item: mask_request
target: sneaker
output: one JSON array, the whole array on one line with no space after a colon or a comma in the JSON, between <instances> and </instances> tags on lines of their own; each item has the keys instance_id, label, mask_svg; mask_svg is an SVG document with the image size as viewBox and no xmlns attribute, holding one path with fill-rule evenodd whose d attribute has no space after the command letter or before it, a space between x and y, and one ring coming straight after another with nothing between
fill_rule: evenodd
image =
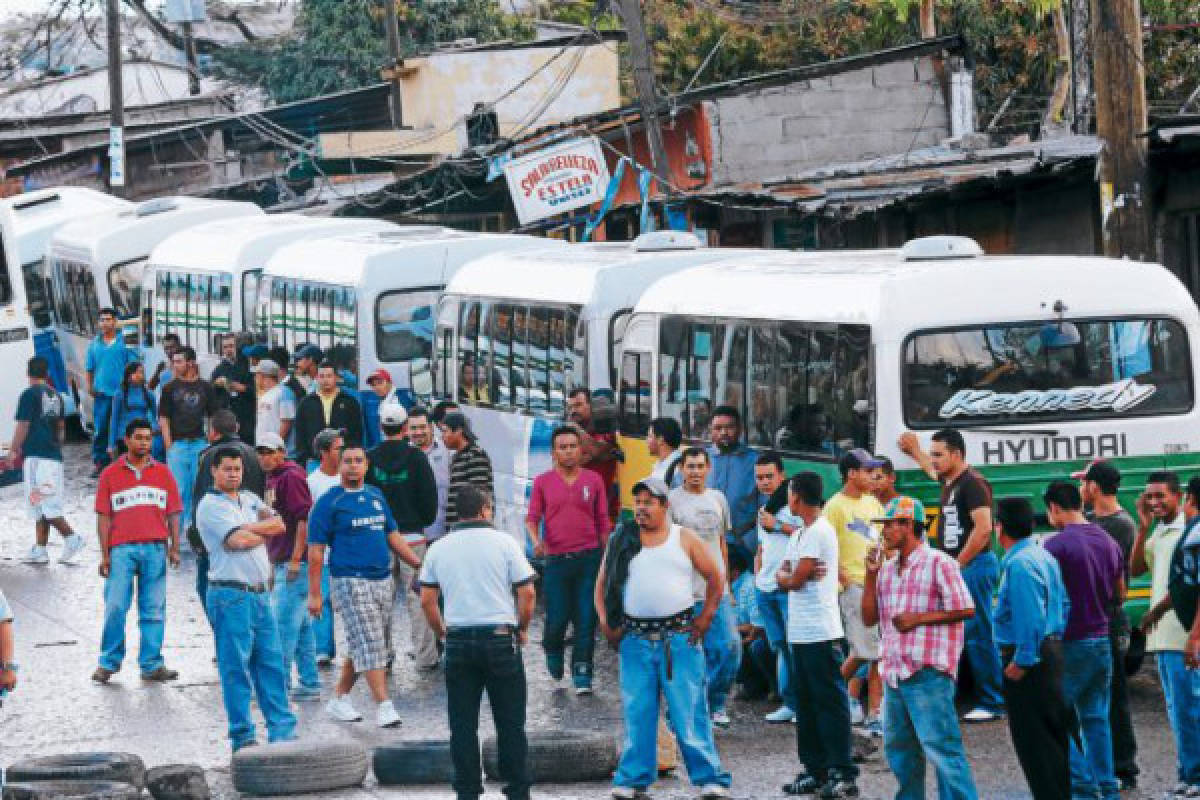
<instances>
[{"instance_id":1,"label":"sneaker","mask_svg":"<svg viewBox=\"0 0 1200 800\"><path fill-rule=\"evenodd\" d=\"M711 716L712 725L720 729L725 729L729 728L731 724L731 720L726 711L722 710L718 711L714 711Z\"/></svg>"},{"instance_id":2,"label":"sneaker","mask_svg":"<svg viewBox=\"0 0 1200 800\"><path fill-rule=\"evenodd\" d=\"M386 700L377 706L377 725L381 728L389 728L401 726L402 721L391 700Z\"/></svg>"},{"instance_id":3,"label":"sneaker","mask_svg":"<svg viewBox=\"0 0 1200 800\"><path fill-rule=\"evenodd\" d=\"M335 696L326 704L326 711L332 716L340 721L349 722L356 722L362 720L362 715L354 708L347 695Z\"/></svg>"},{"instance_id":4,"label":"sneaker","mask_svg":"<svg viewBox=\"0 0 1200 800\"><path fill-rule=\"evenodd\" d=\"M970 723L977 723L988 722L1000 719L1003 715L1000 713L992 711L982 707L976 707L964 715L963 720Z\"/></svg>"},{"instance_id":5,"label":"sneaker","mask_svg":"<svg viewBox=\"0 0 1200 800\"><path fill-rule=\"evenodd\" d=\"M38 565L44 565L49 563L49 558L46 547L34 545L31 549L29 553L23 560L24 563Z\"/></svg>"},{"instance_id":6,"label":"sneaker","mask_svg":"<svg viewBox=\"0 0 1200 800\"><path fill-rule=\"evenodd\" d=\"M701 800L717 800L723 798L728 798L731 796L728 788L717 784L708 784L700 787L699 791Z\"/></svg>"},{"instance_id":7,"label":"sneaker","mask_svg":"<svg viewBox=\"0 0 1200 800\"><path fill-rule=\"evenodd\" d=\"M86 547L86 543L82 536L78 534L74 534L66 538L63 551L58 561L62 564L72 564L79 555Z\"/></svg>"},{"instance_id":8,"label":"sneaker","mask_svg":"<svg viewBox=\"0 0 1200 800\"><path fill-rule=\"evenodd\" d=\"M859 790L854 780L846 779L839 777L831 777L821 788L819 796L822 800L836 800L840 798L855 798L859 797Z\"/></svg>"},{"instance_id":9,"label":"sneaker","mask_svg":"<svg viewBox=\"0 0 1200 800\"><path fill-rule=\"evenodd\" d=\"M793 723L795 720L795 712L785 705L765 715L764 720L770 723Z\"/></svg>"},{"instance_id":10,"label":"sneaker","mask_svg":"<svg viewBox=\"0 0 1200 800\"><path fill-rule=\"evenodd\" d=\"M561 681L564 675L565 666L563 654L559 653L557 654L546 652L546 664L548 672L554 681Z\"/></svg>"},{"instance_id":11,"label":"sneaker","mask_svg":"<svg viewBox=\"0 0 1200 800\"><path fill-rule=\"evenodd\" d=\"M115 674L115 670L110 670L106 668L98 666L91 676L92 680L100 684L107 684L111 677Z\"/></svg>"},{"instance_id":12,"label":"sneaker","mask_svg":"<svg viewBox=\"0 0 1200 800\"><path fill-rule=\"evenodd\" d=\"M162 682L174 680L179 677L179 673L164 666L160 666L154 670L142 673L140 678L144 681L157 682Z\"/></svg>"},{"instance_id":13,"label":"sneaker","mask_svg":"<svg viewBox=\"0 0 1200 800\"><path fill-rule=\"evenodd\" d=\"M619 786L614 786L611 791L611 797L615 800L644 800L650 797L646 789L633 787Z\"/></svg>"},{"instance_id":14,"label":"sneaker","mask_svg":"<svg viewBox=\"0 0 1200 800\"><path fill-rule=\"evenodd\" d=\"M232 751L236 753L243 749L257 746L257 741L252 739L250 740L232 745Z\"/></svg>"},{"instance_id":15,"label":"sneaker","mask_svg":"<svg viewBox=\"0 0 1200 800\"><path fill-rule=\"evenodd\" d=\"M317 654L316 661L318 668L323 669L331 669L333 666L333 656L328 654L320 653Z\"/></svg>"},{"instance_id":16,"label":"sneaker","mask_svg":"<svg viewBox=\"0 0 1200 800\"><path fill-rule=\"evenodd\" d=\"M1200 798L1200 785L1190 785L1186 787L1184 794L1178 796L1186 798Z\"/></svg>"},{"instance_id":17,"label":"sneaker","mask_svg":"<svg viewBox=\"0 0 1200 800\"><path fill-rule=\"evenodd\" d=\"M321 695L321 686L310 687L299 685L291 689L290 694L291 699L300 701L309 700L320 699Z\"/></svg>"},{"instance_id":18,"label":"sneaker","mask_svg":"<svg viewBox=\"0 0 1200 800\"><path fill-rule=\"evenodd\" d=\"M874 716L865 720L863 727L863 732L872 737L879 738L883 738L884 734L882 721L878 716Z\"/></svg>"},{"instance_id":19,"label":"sneaker","mask_svg":"<svg viewBox=\"0 0 1200 800\"><path fill-rule=\"evenodd\" d=\"M1137 788L1137 780L1135 775L1118 775L1118 787L1119 791L1130 791Z\"/></svg>"},{"instance_id":20,"label":"sneaker","mask_svg":"<svg viewBox=\"0 0 1200 800\"><path fill-rule=\"evenodd\" d=\"M589 696L593 694L593 689L590 683L579 683L575 685L574 689L576 696Z\"/></svg>"},{"instance_id":21,"label":"sneaker","mask_svg":"<svg viewBox=\"0 0 1200 800\"><path fill-rule=\"evenodd\" d=\"M793 796L814 796L822 787L822 783L814 777L800 772L791 783L783 785L782 790L785 794Z\"/></svg>"},{"instance_id":22,"label":"sneaker","mask_svg":"<svg viewBox=\"0 0 1200 800\"><path fill-rule=\"evenodd\" d=\"M853 726L858 726L864 724L865 716L862 705L856 698L850 698L850 706L851 722Z\"/></svg>"}]
</instances>

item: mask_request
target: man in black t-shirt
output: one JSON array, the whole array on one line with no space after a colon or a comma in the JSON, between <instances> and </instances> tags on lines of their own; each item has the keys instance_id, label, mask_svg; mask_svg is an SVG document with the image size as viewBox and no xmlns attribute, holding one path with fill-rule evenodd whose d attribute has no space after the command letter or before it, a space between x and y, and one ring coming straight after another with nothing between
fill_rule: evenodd
<instances>
[{"instance_id":1,"label":"man in black t-shirt","mask_svg":"<svg viewBox=\"0 0 1200 800\"><path fill-rule=\"evenodd\" d=\"M164 386L159 411L160 428L167 457L167 464L180 490L183 507L180 523L180 530L186 530L191 520L192 498L192 487L195 481L198 457L205 448L206 421L219 408L212 385L199 377L195 351L188 345L176 351L172 357L173 380Z\"/></svg>"},{"instance_id":2,"label":"man in black t-shirt","mask_svg":"<svg viewBox=\"0 0 1200 800\"><path fill-rule=\"evenodd\" d=\"M964 656L968 659L976 691L976 706L963 717L966 722L987 722L1003 715L1002 666L993 638L993 603L999 579L999 562L993 550L992 491L986 480L967 464L965 439L956 429L944 429L933 434L929 455L924 454L915 435L910 432L901 437L900 447L942 484L940 508L933 545L957 559L976 609L975 615L966 621Z\"/></svg>"},{"instance_id":3,"label":"man in black t-shirt","mask_svg":"<svg viewBox=\"0 0 1200 800\"><path fill-rule=\"evenodd\" d=\"M253 446L255 432L256 394L253 379L245 362L238 359L237 334L229 333L221 337L222 361L214 368L211 376L218 406L228 408L236 415L242 437Z\"/></svg>"}]
</instances>

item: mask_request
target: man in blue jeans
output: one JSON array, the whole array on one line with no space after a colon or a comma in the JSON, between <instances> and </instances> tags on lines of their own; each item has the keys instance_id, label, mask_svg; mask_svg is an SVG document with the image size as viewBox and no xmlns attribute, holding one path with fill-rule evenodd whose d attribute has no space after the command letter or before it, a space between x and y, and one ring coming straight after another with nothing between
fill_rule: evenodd
<instances>
[{"instance_id":1,"label":"man in blue jeans","mask_svg":"<svg viewBox=\"0 0 1200 800\"><path fill-rule=\"evenodd\" d=\"M705 697L705 662L701 641L712 623L723 591L723 578L704 544L693 533L668 520L668 487L661 479L647 478L633 486L635 526L622 525L610 539L596 584L594 603L602 632L618 653L625 736L612 794L616 800L630 800L646 792L657 776L656 739L660 695L666 699L671 728L677 739L691 782L698 787L702 798L728 798L731 776L721 768ZM699 614L693 612L692 574L697 571L706 581L705 602Z\"/></svg>"},{"instance_id":2,"label":"man in blue jeans","mask_svg":"<svg viewBox=\"0 0 1200 800\"><path fill-rule=\"evenodd\" d=\"M251 712L252 696L265 718L269 742L293 740L296 721L288 702L283 656L277 624L270 605L271 566L265 542L286 532L285 522L251 492L241 491L243 460L240 451L228 446L216 453L212 468L214 487L201 501L197 509L197 527L209 554L210 568L206 604L215 639L218 669L233 752L256 743L256 728Z\"/></svg>"},{"instance_id":3,"label":"man in blue jeans","mask_svg":"<svg viewBox=\"0 0 1200 800\"><path fill-rule=\"evenodd\" d=\"M1055 481L1048 486L1043 496L1050 524L1060 532L1046 540L1045 549L1058 561L1069 604L1067 622L1063 637L1063 691L1067 704L1074 707L1081 726L1083 749L1073 742L1070 755L1072 797L1116 800L1120 795L1114 769L1109 712L1112 672L1111 644L1109 638L1109 610L1114 601L1122 602L1125 592L1123 557L1120 547L1104 529L1085 519L1080 489L1072 482Z\"/></svg>"},{"instance_id":4,"label":"man in blue jeans","mask_svg":"<svg viewBox=\"0 0 1200 800\"><path fill-rule=\"evenodd\" d=\"M199 377L195 349L185 345L172 355L172 369L175 377L164 387L159 408L160 429L169 466L182 495L183 509L180 527L187 531L194 505L192 494L196 478L198 458L206 446L205 434L207 421L217 409L216 395L211 385Z\"/></svg>"},{"instance_id":5,"label":"man in blue jeans","mask_svg":"<svg viewBox=\"0 0 1200 800\"><path fill-rule=\"evenodd\" d=\"M161 654L165 624L167 562L179 566L179 517L182 507L178 490L168 470L150 456L154 434L148 420L131 420L125 431L126 454L101 472L95 500L101 555L99 574L105 578L105 612L99 663L91 679L103 685L120 669L125 653L126 618L137 583L140 641L139 664L143 681L166 681L175 679L179 673L166 667Z\"/></svg>"},{"instance_id":6,"label":"man in blue jeans","mask_svg":"<svg viewBox=\"0 0 1200 800\"><path fill-rule=\"evenodd\" d=\"M777 586L776 574L783 561L790 537L798 526L788 511L784 467L780 455L775 452L766 452L758 456L755 468L755 482L762 504L758 513L758 546L755 557L755 589L766 638L776 661L777 691L782 700L780 707L765 716L766 721L774 723L792 723L795 719L795 702L790 683L790 666L791 656L786 637L788 593Z\"/></svg>"},{"instance_id":7,"label":"man in blue jeans","mask_svg":"<svg viewBox=\"0 0 1200 800\"><path fill-rule=\"evenodd\" d=\"M97 473L110 462L107 450L109 440L109 429L113 397L120 391L125 366L138 358L126 345L123 337L117 329L117 322L115 310L107 307L99 310L97 317L99 333L87 348L85 370L86 368L87 390L93 401L93 427L92 458Z\"/></svg>"},{"instance_id":8,"label":"man in blue jeans","mask_svg":"<svg viewBox=\"0 0 1200 800\"><path fill-rule=\"evenodd\" d=\"M948 428L934 432L929 455L923 452L915 435L910 432L900 437L899 448L916 460L923 470L942 484L939 521L934 541L936 547L956 559L975 606L975 614L965 622L965 650L976 692L975 707L962 717L969 723L986 722L1003 717L1002 668L993 633L993 606L999 578L999 562L992 549L992 490L987 481L967 464L965 439L958 430Z\"/></svg>"},{"instance_id":9,"label":"man in blue jeans","mask_svg":"<svg viewBox=\"0 0 1200 800\"><path fill-rule=\"evenodd\" d=\"M275 573L271 601L279 629L287 686L291 687L292 663L296 664L300 683L290 692L293 699L319 699L321 689L315 653L315 640L310 616L307 611L307 520L313 504L304 469L286 458L287 445L279 433L265 432L259 436L255 448L259 464L266 477L266 501L285 523L285 534L267 539L266 546Z\"/></svg>"},{"instance_id":10,"label":"man in blue jeans","mask_svg":"<svg viewBox=\"0 0 1200 800\"><path fill-rule=\"evenodd\" d=\"M974 605L956 562L948 555L931 548L925 541L925 511L922 504L909 496L896 496L884 508L882 542L868 551L861 613L866 624L879 624L882 637L881 677L884 683L884 744L886 757L899 785L895 800L922 800L925 796L925 765L930 761L936 770L939 800L975 800L977 795L954 707L955 682L965 634L963 622L974 614ZM897 555L885 562L884 547Z\"/></svg>"}]
</instances>

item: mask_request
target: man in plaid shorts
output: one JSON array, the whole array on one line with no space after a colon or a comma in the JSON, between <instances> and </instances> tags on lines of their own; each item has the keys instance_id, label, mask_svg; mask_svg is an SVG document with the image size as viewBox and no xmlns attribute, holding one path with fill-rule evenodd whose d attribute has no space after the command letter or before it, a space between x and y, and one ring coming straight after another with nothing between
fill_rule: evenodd
<instances>
[{"instance_id":1,"label":"man in plaid shorts","mask_svg":"<svg viewBox=\"0 0 1200 800\"><path fill-rule=\"evenodd\" d=\"M372 697L377 704L377 722L380 727L394 727L402 722L388 694L386 671L389 653L388 643L394 601L391 552L416 571L421 563L402 535L379 488L364 483L369 463L363 446L349 443L340 453L340 483L320 496L309 517L309 614L319 618L323 604L321 577L328 547L333 609L343 622L350 652L326 710L335 718L349 723L363 719L348 698L360 672L364 674Z\"/></svg>"},{"instance_id":2,"label":"man in plaid shorts","mask_svg":"<svg viewBox=\"0 0 1200 800\"><path fill-rule=\"evenodd\" d=\"M924 539L925 511L921 502L902 495L890 501L878 522L883 522L883 542L868 552L862 610L865 625L880 624L882 635L881 673L884 683L884 744L886 757L899 785L896 800L924 799L926 760L933 761L942 800L977 800L976 790L963 745L954 704L956 669L964 644L964 621L974 615L974 603L953 557L929 547ZM884 562L884 548L898 555Z\"/></svg>"}]
</instances>

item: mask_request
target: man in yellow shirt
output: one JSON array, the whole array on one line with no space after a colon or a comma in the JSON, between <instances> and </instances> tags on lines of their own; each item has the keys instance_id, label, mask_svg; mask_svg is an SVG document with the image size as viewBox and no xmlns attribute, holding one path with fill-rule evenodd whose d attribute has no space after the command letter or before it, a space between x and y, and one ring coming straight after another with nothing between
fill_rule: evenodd
<instances>
[{"instance_id":1,"label":"man in yellow shirt","mask_svg":"<svg viewBox=\"0 0 1200 800\"><path fill-rule=\"evenodd\" d=\"M878 717L882 694L882 685L878 669L881 643L878 625L867 626L863 621L861 609L867 551L878 537L871 521L882 516L883 508L872 492L876 484L876 472L884 463L860 447L845 453L838 464L843 483L842 489L828 500L822 513L835 529L838 543L839 599L849 654L842 667L842 676L848 683L865 661L868 665L867 681L868 699L864 724L869 733L882 737L882 726ZM860 715L852 702L852 718L859 721Z\"/></svg>"}]
</instances>

